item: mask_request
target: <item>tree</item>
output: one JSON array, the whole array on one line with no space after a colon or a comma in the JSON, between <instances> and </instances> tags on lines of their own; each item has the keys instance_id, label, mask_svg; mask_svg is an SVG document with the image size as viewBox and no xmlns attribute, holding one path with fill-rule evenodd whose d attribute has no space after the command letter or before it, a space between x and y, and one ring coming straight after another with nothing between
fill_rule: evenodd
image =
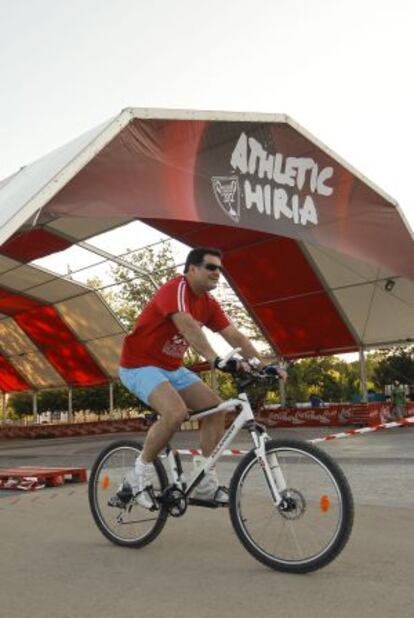
<instances>
[{"instance_id":1,"label":"tree","mask_svg":"<svg viewBox=\"0 0 414 618\"><path fill-rule=\"evenodd\" d=\"M14 415L19 416L23 416L28 415L32 413L33 405L32 400L33 402L32 393L30 392L17 392L11 394L8 400L8 406Z\"/></svg>"},{"instance_id":2,"label":"tree","mask_svg":"<svg viewBox=\"0 0 414 618\"><path fill-rule=\"evenodd\" d=\"M414 384L414 346L406 347L399 347L389 350L382 350L377 353L375 366L372 373L374 384L379 388L383 389L386 384L390 384L396 380L404 384Z\"/></svg>"},{"instance_id":3,"label":"tree","mask_svg":"<svg viewBox=\"0 0 414 618\"><path fill-rule=\"evenodd\" d=\"M151 277L138 276L132 271L123 266L116 265L110 270L117 285L112 291L112 297L105 296L123 323L131 331L138 315L149 301L160 286L178 274L173 255L170 240L160 245L145 248L129 255L127 259L135 266L147 272Z\"/></svg>"},{"instance_id":4,"label":"tree","mask_svg":"<svg viewBox=\"0 0 414 618\"><path fill-rule=\"evenodd\" d=\"M109 410L109 385L103 385L101 386L74 388L72 392L72 408L73 412L88 410L101 414ZM52 411L68 411L68 389L52 389L38 392L37 403L37 410L39 414L43 412ZM18 416L31 415L33 408L33 396L31 392L26 392L22 393L15 393L10 396L8 404L10 409ZM131 408L142 409L143 407L134 395L129 392L122 384L114 382L114 406L123 409Z\"/></svg>"},{"instance_id":5,"label":"tree","mask_svg":"<svg viewBox=\"0 0 414 618\"><path fill-rule=\"evenodd\" d=\"M344 361L334 356L330 357L318 357L300 360L293 365L289 372L289 378L286 389L287 397L295 401L307 401L311 395L316 395L325 401L337 402L342 401L348 401L360 390L360 384L358 364L348 364Z\"/></svg>"}]
</instances>

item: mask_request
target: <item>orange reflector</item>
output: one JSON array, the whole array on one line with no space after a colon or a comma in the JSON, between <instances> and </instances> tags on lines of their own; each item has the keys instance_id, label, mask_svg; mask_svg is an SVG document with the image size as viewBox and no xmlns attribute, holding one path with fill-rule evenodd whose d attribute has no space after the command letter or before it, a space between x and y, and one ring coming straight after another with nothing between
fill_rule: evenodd
<instances>
[{"instance_id":1,"label":"orange reflector","mask_svg":"<svg viewBox=\"0 0 414 618\"><path fill-rule=\"evenodd\" d=\"M323 495L320 500L320 507L322 511L322 512L326 513L329 510L331 505L329 497L325 495Z\"/></svg>"},{"instance_id":2,"label":"orange reflector","mask_svg":"<svg viewBox=\"0 0 414 618\"><path fill-rule=\"evenodd\" d=\"M108 475L106 475L102 478L101 485L102 489L105 490L109 487L110 483L110 480Z\"/></svg>"}]
</instances>

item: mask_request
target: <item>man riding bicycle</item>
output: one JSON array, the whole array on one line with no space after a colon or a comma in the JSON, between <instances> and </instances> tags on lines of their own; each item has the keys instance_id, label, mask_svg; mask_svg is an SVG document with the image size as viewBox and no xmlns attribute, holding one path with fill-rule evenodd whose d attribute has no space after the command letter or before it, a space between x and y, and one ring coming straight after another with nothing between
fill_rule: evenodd
<instances>
[{"instance_id":1,"label":"man riding bicycle","mask_svg":"<svg viewBox=\"0 0 414 618\"><path fill-rule=\"evenodd\" d=\"M160 288L138 318L132 333L125 337L120 364L119 375L123 385L158 414L159 420L149 429L141 455L119 489L114 503L135 497L136 502L145 508L151 508L153 504L150 496L145 490L151 483L153 468L152 462L187 417L189 409L194 410L213 407L221 403L220 397L194 373L183 367L183 356L189 346L206 359L212 367L217 367L220 359L203 332L202 325L220 334L233 348L241 348L242 355L245 360L230 359L224 369L233 370L242 367L248 372L250 365L260 369L264 364L259 360L259 354L248 338L235 327L209 292L216 288L222 270L221 251L211 248L198 248L190 251L187 257L183 275L175 277ZM201 447L204 458L210 455L225 431L225 413L206 417L202 422L200 435ZM228 491L219 485L216 472L212 471L201 480L192 495L198 499L223 504L228 502ZM280 376L286 380L285 371L278 369Z\"/></svg>"}]
</instances>

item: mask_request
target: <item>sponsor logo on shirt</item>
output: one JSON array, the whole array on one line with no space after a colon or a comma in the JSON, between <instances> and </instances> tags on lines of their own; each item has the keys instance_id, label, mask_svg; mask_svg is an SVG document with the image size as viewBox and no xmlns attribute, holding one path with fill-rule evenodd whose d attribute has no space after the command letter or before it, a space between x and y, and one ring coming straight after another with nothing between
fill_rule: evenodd
<instances>
[{"instance_id":1,"label":"sponsor logo on shirt","mask_svg":"<svg viewBox=\"0 0 414 618\"><path fill-rule=\"evenodd\" d=\"M167 355L177 358L182 358L184 354L188 347L188 343L183 336L179 334L175 334L166 341L162 349L162 352Z\"/></svg>"}]
</instances>

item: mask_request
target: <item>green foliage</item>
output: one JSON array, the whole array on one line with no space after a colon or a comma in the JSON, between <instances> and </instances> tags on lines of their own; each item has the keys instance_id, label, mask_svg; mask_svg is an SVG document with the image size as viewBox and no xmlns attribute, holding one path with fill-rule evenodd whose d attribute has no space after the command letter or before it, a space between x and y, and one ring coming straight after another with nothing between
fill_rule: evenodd
<instances>
[{"instance_id":1,"label":"green foliage","mask_svg":"<svg viewBox=\"0 0 414 618\"><path fill-rule=\"evenodd\" d=\"M289 371L289 379L286 386L286 397L292 402L306 402L312 394L319 396L325 401L336 402L350 401L354 395L359 394L361 390L359 371L359 362L348 363L336 357L322 357L298 360ZM382 391L384 386L397 379L402 383L414 384L414 364L413 349L396 348L391 350L382 350L370 353L367 357L367 364L368 387ZM108 386L73 389L73 411L90 410L101 414L109 409L109 397ZM38 392L38 413L50 410L68 410L68 393L67 388ZM32 413L32 393L13 393L9 399L8 406L12 416L28 415ZM138 409L142 407L138 400L119 383L114 383L114 407L123 409L132 408ZM221 372L216 372L219 393L224 399L234 397L236 393L231 375ZM279 401L279 396L277 392L268 393L268 401ZM210 384L210 372L205 372L202 377ZM190 360L190 364L199 360L195 355Z\"/></svg>"},{"instance_id":2,"label":"green foliage","mask_svg":"<svg viewBox=\"0 0 414 618\"><path fill-rule=\"evenodd\" d=\"M382 350L377 353L375 359L375 365L372 372L374 384L379 388L383 388L386 384L390 384L396 380L404 384L414 384L414 347L405 348L398 347L390 350Z\"/></svg>"},{"instance_id":3,"label":"green foliage","mask_svg":"<svg viewBox=\"0 0 414 618\"><path fill-rule=\"evenodd\" d=\"M88 410L100 414L109 411L109 385L93 387L74 388L72 392L72 408L74 412ZM46 391L39 391L37 398L37 407L38 413L50 411L68 411L68 389L54 389ZM21 416L32 414L33 407L33 403L32 393L27 392L23 393L15 393L10 396L8 406L12 415ZM114 407L124 409L131 408L140 409L141 405L135 396L128 391L122 384L116 382L114 385Z\"/></svg>"},{"instance_id":4,"label":"green foliage","mask_svg":"<svg viewBox=\"0 0 414 618\"><path fill-rule=\"evenodd\" d=\"M335 402L350 401L353 395L360 391L359 362L348 363L336 357L319 357L299 360L289 371L289 378L286 388L287 398L293 401L307 401L311 395L315 395L326 401Z\"/></svg>"},{"instance_id":5,"label":"green foliage","mask_svg":"<svg viewBox=\"0 0 414 618\"><path fill-rule=\"evenodd\" d=\"M12 393L8 400L8 406L11 411L12 416L22 416L27 415L32 413L32 394L29 392L24 392L22 393Z\"/></svg>"},{"instance_id":6,"label":"green foliage","mask_svg":"<svg viewBox=\"0 0 414 618\"><path fill-rule=\"evenodd\" d=\"M154 247L148 247L128 256L128 260L135 266L149 273L150 277L136 276L133 271L121 266L112 267L112 274L118 285L112 292L112 297L109 301L115 311L128 330L132 330L138 315L153 296L155 291L163 284L178 274L173 257L170 241Z\"/></svg>"}]
</instances>

